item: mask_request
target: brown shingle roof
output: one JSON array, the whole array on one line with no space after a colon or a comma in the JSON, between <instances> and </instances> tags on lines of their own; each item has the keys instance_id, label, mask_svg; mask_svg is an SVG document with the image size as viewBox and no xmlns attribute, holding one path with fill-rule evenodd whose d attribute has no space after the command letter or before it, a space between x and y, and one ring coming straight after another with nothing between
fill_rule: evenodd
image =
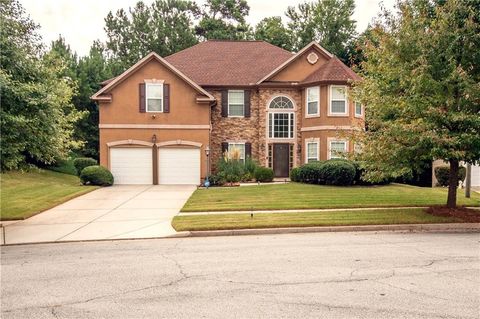
<instances>
[{"instance_id":1,"label":"brown shingle roof","mask_svg":"<svg viewBox=\"0 0 480 319\"><path fill-rule=\"evenodd\" d=\"M305 84L317 82L329 82L336 81L340 82L357 81L361 80L361 77L357 75L354 71L347 66L336 57L334 56L317 70L305 78L300 84Z\"/></svg>"},{"instance_id":2,"label":"brown shingle roof","mask_svg":"<svg viewBox=\"0 0 480 319\"><path fill-rule=\"evenodd\" d=\"M213 85L236 85L240 86L254 84L264 76L273 70L291 57L292 53L273 45L263 41L232 41L210 40L196 45L164 58L170 63L197 83L203 86Z\"/></svg>"}]
</instances>

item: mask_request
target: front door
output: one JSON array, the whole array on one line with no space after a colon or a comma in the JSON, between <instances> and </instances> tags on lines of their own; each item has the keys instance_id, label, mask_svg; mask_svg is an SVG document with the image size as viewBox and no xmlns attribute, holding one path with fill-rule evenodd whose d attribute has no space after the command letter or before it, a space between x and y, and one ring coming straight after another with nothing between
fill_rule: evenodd
<instances>
[{"instance_id":1,"label":"front door","mask_svg":"<svg viewBox=\"0 0 480 319\"><path fill-rule=\"evenodd\" d=\"M274 173L275 177L289 177L289 144L279 144L275 143L273 146L273 165Z\"/></svg>"}]
</instances>

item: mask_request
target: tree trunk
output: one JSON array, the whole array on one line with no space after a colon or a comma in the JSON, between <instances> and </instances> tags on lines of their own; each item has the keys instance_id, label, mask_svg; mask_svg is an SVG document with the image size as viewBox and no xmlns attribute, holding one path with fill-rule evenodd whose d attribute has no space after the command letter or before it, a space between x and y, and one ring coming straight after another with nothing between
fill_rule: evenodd
<instances>
[{"instance_id":1,"label":"tree trunk","mask_svg":"<svg viewBox=\"0 0 480 319\"><path fill-rule=\"evenodd\" d=\"M450 165L449 182L448 194L447 205L448 208L456 208L457 191L458 185L458 179L459 161L455 159L449 161Z\"/></svg>"}]
</instances>

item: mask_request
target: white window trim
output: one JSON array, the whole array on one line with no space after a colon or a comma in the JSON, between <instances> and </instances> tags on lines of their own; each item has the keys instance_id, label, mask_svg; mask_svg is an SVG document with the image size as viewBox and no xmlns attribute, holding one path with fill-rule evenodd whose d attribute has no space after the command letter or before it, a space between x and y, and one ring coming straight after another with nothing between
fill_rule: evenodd
<instances>
[{"instance_id":1,"label":"white window trim","mask_svg":"<svg viewBox=\"0 0 480 319\"><path fill-rule=\"evenodd\" d=\"M347 90L347 86L343 85L331 85L329 88L329 101L328 114L329 116L348 117L349 113L349 107ZM340 113L336 112L332 112L333 90L335 88L343 88L345 91L345 100L344 98L345 104L345 112ZM341 100L334 100L337 101L343 101Z\"/></svg>"},{"instance_id":2,"label":"white window trim","mask_svg":"<svg viewBox=\"0 0 480 319\"><path fill-rule=\"evenodd\" d=\"M360 109L361 113L359 114L357 113L357 109L356 107L358 102L354 102L354 109L355 117L360 118L362 118L364 113L364 108L362 104L360 102Z\"/></svg>"},{"instance_id":3,"label":"white window trim","mask_svg":"<svg viewBox=\"0 0 480 319\"><path fill-rule=\"evenodd\" d=\"M331 154L331 146L332 142L344 142L345 144L345 153L348 153L349 151L349 144L348 140L336 138L328 138L328 146L327 155L327 159L332 159ZM332 157L335 158L342 158L340 157Z\"/></svg>"},{"instance_id":4,"label":"white window trim","mask_svg":"<svg viewBox=\"0 0 480 319\"><path fill-rule=\"evenodd\" d=\"M227 93L228 100L227 105L227 113L228 117L235 118L244 118L245 116L245 91L243 90L228 90ZM242 92L244 97L243 102L243 115L230 115L230 92L238 93Z\"/></svg>"},{"instance_id":5,"label":"white window trim","mask_svg":"<svg viewBox=\"0 0 480 319\"><path fill-rule=\"evenodd\" d=\"M164 109L164 105L163 86L163 81L153 82L155 81L145 81L145 111L148 113L163 113ZM148 106L148 102L149 98L148 94L148 90L150 86L160 86L162 94L160 100L162 101L161 106L161 110L159 111L149 111Z\"/></svg>"},{"instance_id":6,"label":"white window trim","mask_svg":"<svg viewBox=\"0 0 480 319\"><path fill-rule=\"evenodd\" d=\"M305 104L306 108L305 117L308 118L316 117L320 117L320 86L317 86L313 87L309 87L305 89ZM318 93L318 99L315 101L309 101L309 98L308 91L312 89L316 89ZM308 113L308 103L311 102L317 102L317 113L311 113L313 114Z\"/></svg>"},{"instance_id":7,"label":"white window trim","mask_svg":"<svg viewBox=\"0 0 480 319\"><path fill-rule=\"evenodd\" d=\"M308 145L311 144L317 144L317 158L314 160L319 161L320 159L320 139L318 138L313 138L309 139L306 139L305 142L305 163L308 163L309 158L308 153Z\"/></svg>"},{"instance_id":8,"label":"white window trim","mask_svg":"<svg viewBox=\"0 0 480 319\"><path fill-rule=\"evenodd\" d=\"M290 109L280 109L278 110L283 110L283 112L276 111L272 112L268 112L267 121L267 135L268 139L273 140L291 140L296 138L296 125L295 112L291 111L284 111L287 110L292 110ZM288 137L275 137L274 135L274 131L273 120L274 114L288 114ZM272 136L270 136L270 119L272 116ZM293 118L292 117L293 125L293 130L292 132L290 122L292 116ZM292 135L292 137L289 136Z\"/></svg>"},{"instance_id":9,"label":"white window trim","mask_svg":"<svg viewBox=\"0 0 480 319\"><path fill-rule=\"evenodd\" d=\"M228 151L230 151L230 147L234 145L243 145L244 149L243 148L244 154L244 159L240 158L241 161L245 162L246 153L245 144L247 143L243 142L228 142Z\"/></svg>"}]
</instances>

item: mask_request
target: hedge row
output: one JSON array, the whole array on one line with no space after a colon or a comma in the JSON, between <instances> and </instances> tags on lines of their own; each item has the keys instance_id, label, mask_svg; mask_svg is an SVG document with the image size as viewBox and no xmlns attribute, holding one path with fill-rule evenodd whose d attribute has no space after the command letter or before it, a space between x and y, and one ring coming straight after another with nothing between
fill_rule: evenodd
<instances>
[{"instance_id":1,"label":"hedge row","mask_svg":"<svg viewBox=\"0 0 480 319\"><path fill-rule=\"evenodd\" d=\"M326 185L346 186L355 184L360 185L370 184L361 180L362 171L357 163L343 159L332 159L324 162L312 162L293 169L290 175L290 179L295 182ZM383 184L388 182L386 180Z\"/></svg>"}]
</instances>

